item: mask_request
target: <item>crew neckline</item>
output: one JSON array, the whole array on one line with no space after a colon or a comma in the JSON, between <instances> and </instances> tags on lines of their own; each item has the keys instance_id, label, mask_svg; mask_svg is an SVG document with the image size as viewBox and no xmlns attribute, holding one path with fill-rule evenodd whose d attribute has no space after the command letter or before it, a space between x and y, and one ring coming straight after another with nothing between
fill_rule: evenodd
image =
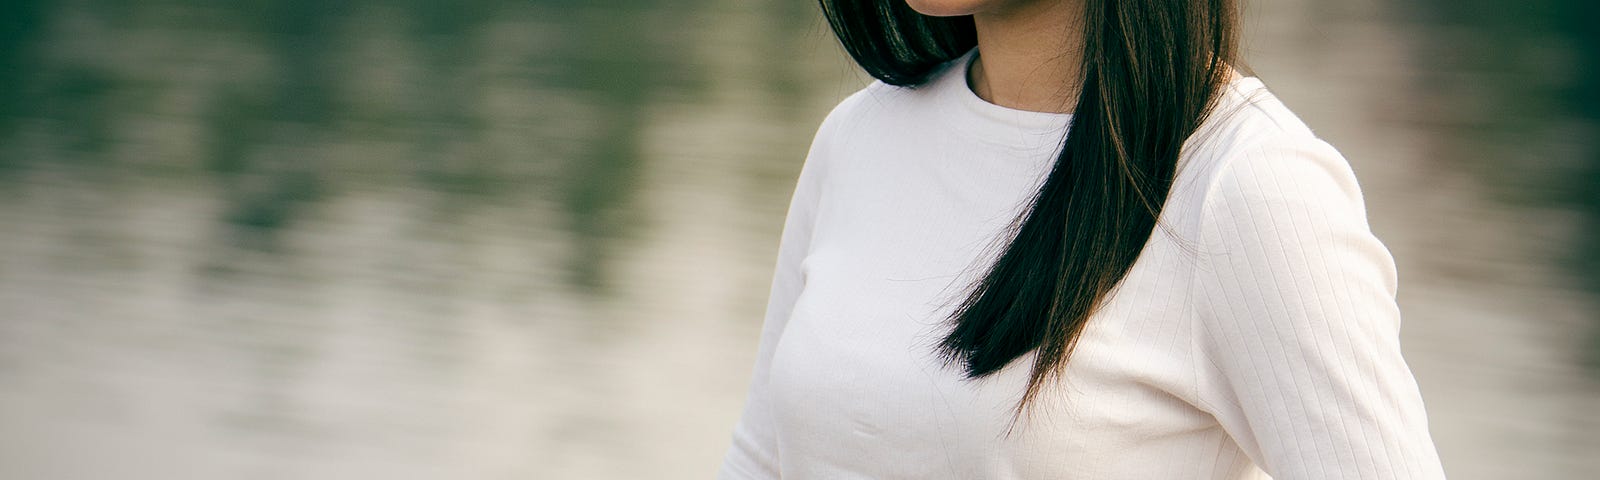
<instances>
[{"instance_id":1,"label":"crew neckline","mask_svg":"<svg viewBox=\"0 0 1600 480\"><path fill-rule=\"evenodd\" d=\"M971 65L979 50L975 47L950 61L931 86L942 100L940 116L950 122L950 127L959 133L991 143L1023 149L1032 149L1047 145L1059 146L1074 114L1030 111L1001 106L985 100L972 91L967 81Z\"/></svg>"},{"instance_id":2,"label":"crew neckline","mask_svg":"<svg viewBox=\"0 0 1600 480\"><path fill-rule=\"evenodd\" d=\"M952 59L928 86L939 99L940 115L956 133L985 142L1018 149L1035 149L1047 146L1060 147L1065 134L1070 126L1073 113L1041 112L1017 109L992 103L978 96L970 87L967 80L971 66L978 54L978 48L974 46L959 57ZM1222 95L1232 94L1249 97L1248 91L1265 87L1257 77L1241 75L1224 85Z\"/></svg>"},{"instance_id":3,"label":"crew neckline","mask_svg":"<svg viewBox=\"0 0 1600 480\"><path fill-rule=\"evenodd\" d=\"M970 102L977 102L974 108L990 110L1003 114L1012 115L1032 116L1050 120L1059 121L1072 118L1072 113L1044 112L1020 109L997 104L984 99L973 90L970 81L971 69L980 54L978 47L974 47L957 59L959 67L958 78L966 93L963 98Z\"/></svg>"}]
</instances>

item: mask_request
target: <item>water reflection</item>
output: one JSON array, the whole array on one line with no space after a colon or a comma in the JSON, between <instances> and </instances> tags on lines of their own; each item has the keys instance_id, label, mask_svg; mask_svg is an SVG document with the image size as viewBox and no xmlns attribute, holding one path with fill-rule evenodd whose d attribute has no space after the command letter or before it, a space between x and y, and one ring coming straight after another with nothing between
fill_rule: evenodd
<instances>
[{"instance_id":1,"label":"water reflection","mask_svg":"<svg viewBox=\"0 0 1600 480\"><path fill-rule=\"evenodd\" d=\"M1445 154L1466 159L1507 201L1554 206L1574 212L1569 238L1562 241L1561 263L1591 292L1600 296L1600 229L1600 155L1600 147L1594 142L1600 107L1600 35L1593 27L1600 11L1594 2L1567 0L1539 0L1509 4L1479 0L1466 2L1419 1L1411 11L1424 35L1427 54L1419 56L1425 81L1435 89L1430 118L1441 120L1438 129L1450 139L1439 147ZM1586 358L1593 375L1600 379L1600 321L1598 317L1590 329Z\"/></svg>"},{"instance_id":2,"label":"water reflection","mask_svg":"<svg viewBox=\"0 0 1600 480\"><path fill-rule=\"evenodd\" d=\"M863 83L838 54L810 3L769 1L255 1L239 2L0 1L0 152L0 348L0 478L351 478L704 478L714 469L742 399L784 206L813 128L831 104ZM1570 332L1588 331L1596 310L1567 293L1578 283L1546 272L1560 266L1594 279L1595 234L1597 162L1590 141L1595 110L1594 33L1567 21L1589 6L1549 1L1524 8L1534 16L1488 16L1419 1L1398 12L1372 2L1285 1L1252 5L1255 66L1292 106L1351 157L1372 200L1374 224L1403 263L1408 355L1420 374L1452 478L1496 478L1512 471L1543 478L1580 478L1595 441L1594 388L1576 373ZM1513 47L1489 40L1504 30L1532 39ZM1563 221L1583 218L1589 231L1558 229Z\"/></svg>"},{"instance_id":3,"label":"water reflection","mask_svg":"<svg viewBox=\"0 0 1600 480\"><path fill-rule=\"evenodd\" d=\"M34 71L37 60L35 52L43 20L43 2L20 0L0 4L0 27L0 84L10 88L0 88L0 132L11 132L18 118L30 114L34 110L28 100L39 98L27 89L18 87L25 85L26 72ZM16 161L16 155L0 155L0 169L10 169Z\"/></svg>"}]
</instances>

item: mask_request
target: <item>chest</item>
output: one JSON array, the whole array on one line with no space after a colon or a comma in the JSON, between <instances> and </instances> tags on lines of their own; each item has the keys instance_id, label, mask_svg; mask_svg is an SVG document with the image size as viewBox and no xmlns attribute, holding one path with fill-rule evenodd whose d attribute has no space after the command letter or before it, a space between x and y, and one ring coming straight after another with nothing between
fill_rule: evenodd
<instances>
[{"instance_id":1,"label":"chest","mask_svg":"<svg viewBox=\"0 0 1600 480\"><path fill-rule=\"evenodd\" d=\"M1088 323L1060 381L1050 386L1033 411L1011 428L1012 410L1026 385L1032 356L1023 356L994 376L972 381L941 365L933 349L948 328L947 317L1003 244L1005 227L1026 199L1031 184L1024 178L1010 179L1011 194L982 193L999 185L948 184L922 177L923 187L885 191L879 200L848 204L823 202L810 252L801 265L806 282L773 357L771 378L782 451L791 456L848 463L874 456L896 460L862 467L896 469L877 472L878 478L1076 478L1059 475L1097 465L1112 477L1139 478L1138 471L1159 466L1135 461L1136 453L1206 443L1215 450L1220 433L1213 419L1189 402L1195 387L1190 352L1187 263L1182 250L1158 233L1110 302ZM848 179L833 188L853 188ZM1183 447L1201 459L1207 453Z\"/></svg>"}]
</instances>

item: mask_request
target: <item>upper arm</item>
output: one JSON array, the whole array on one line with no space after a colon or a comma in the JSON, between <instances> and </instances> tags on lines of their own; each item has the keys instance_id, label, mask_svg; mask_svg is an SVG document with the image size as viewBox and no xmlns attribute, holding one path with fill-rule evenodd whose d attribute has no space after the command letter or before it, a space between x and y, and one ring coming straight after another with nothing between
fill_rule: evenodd
<instances>
[{"instance_id":1,"label":"upper arm","mask_svg":"<svg viewBox=\"0 0 1600 480\"><path fill-rule=\"evenodd\" d=\"M1396 269L1389 251L1369 229L1361 193L1349 165L1337 151L1319 139L1304 137L1267 142L1239 152L1216 172L1202 209L1201 252L1195 278L1202 398L1240 447L1275 478L1443 478L1416 383L1400 352Z\"/></svg>"}]
</instances>

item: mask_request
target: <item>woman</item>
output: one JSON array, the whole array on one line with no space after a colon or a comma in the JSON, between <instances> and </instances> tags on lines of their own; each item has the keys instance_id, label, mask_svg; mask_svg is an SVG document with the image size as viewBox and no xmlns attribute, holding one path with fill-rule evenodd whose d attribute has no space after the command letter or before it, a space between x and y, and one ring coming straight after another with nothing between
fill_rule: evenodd
<instances>
[{"instance_id":1,"label":"woman","mask_svg":"<svg viewBox=\"0 0 1600 480\"><path fill-rule=\"evenodd\" d=\"M1257 79L1235 72L1235 11L1231 0L821 0L832 28L853 58L878 80L841 102L819 127L789 207L749 396L719 476L726 479L1036 479L1443 478L1416 383L1400 353L1395 262L1367 225L1362 195L1347 161L1278 102Z\"/></svg>"}]
</instances>

